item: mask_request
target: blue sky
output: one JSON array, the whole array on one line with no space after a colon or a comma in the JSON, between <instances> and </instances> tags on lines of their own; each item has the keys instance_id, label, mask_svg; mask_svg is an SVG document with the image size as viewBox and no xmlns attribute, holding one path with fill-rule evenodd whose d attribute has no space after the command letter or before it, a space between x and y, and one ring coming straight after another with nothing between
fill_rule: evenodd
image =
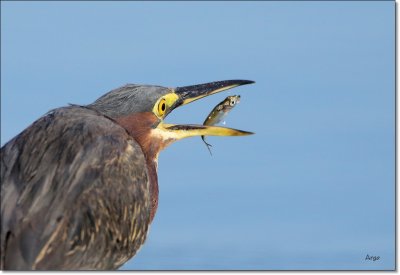
<instances>
[{"instance_id":1,"label":"blue sky","mask_svg":"<svg viewBox=\"0 0 400 275\"><path fill-rule=\"evenodd\" d=\"M166 120L171 123L201 123L212 108L228 95L241 94L241 102L226 119L227 126L255 132L251 137L208 137L214 151L211 158L200 138L187 139L173 144L159 155L160 201L158 211L145 244L134 259L123 265L125 269L394 269L395 137L394 2L384 1L351 2L285 1L281 2L21 2L1 2L1 141L2 145L49 110L70 103L87 104L112 89L128 83L154 84L173 87L227 79L251 79L257 83L206 98L174 111ZM365 261L366 255L381 256L378 261Z\"/></svg>"}]
</instances>

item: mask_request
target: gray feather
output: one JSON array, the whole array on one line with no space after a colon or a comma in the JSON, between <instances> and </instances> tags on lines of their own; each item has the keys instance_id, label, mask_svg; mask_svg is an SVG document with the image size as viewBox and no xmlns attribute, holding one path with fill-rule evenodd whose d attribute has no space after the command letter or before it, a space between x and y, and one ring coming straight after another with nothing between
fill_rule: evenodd
<instances>
[{"instance_id":1,"label":"gray feather","mask_svg":"<svg viewBox=\"0 0 400 275\"><path fill-rule=\"evenodd\" d=\"M87 105L87 107L95 109L108 116L114 118L124 116L138 112L145 112L151 110L158 99L163 95L171 92L171 90L167 88L159 86L127 84L127 85L113 90L107 93L95 101L94 103Z\"/></svg>"}]
</instances>

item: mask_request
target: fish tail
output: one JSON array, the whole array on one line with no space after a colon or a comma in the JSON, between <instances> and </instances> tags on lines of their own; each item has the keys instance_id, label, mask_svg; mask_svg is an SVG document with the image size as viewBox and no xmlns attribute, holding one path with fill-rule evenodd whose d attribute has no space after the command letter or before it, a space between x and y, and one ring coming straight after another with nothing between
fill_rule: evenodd
<instances>
[{"instance_id":1,"label":"fish tail","mask_svg":"<svg viewBox=\"0 0 400 275\"><path fill-rule=\"evenodd\" d=\"M211 156L212 156L212 152L210 148L211 147L213 146L209 144L206 144L208 150Z\"/></svg>"},{"instance_id":2,"label":"fish tail","mask_svg":"<svg viewBox=\"0 0 400 275\"><path fill-rule=\"evenodd\" d=\"M207 149L209 150L211 157L212 155L212 153L210 147L211 147L213 146L205 141L205 136L201 136L201 137L203 141L207 147Z\"/></svg>"}]
</instances>

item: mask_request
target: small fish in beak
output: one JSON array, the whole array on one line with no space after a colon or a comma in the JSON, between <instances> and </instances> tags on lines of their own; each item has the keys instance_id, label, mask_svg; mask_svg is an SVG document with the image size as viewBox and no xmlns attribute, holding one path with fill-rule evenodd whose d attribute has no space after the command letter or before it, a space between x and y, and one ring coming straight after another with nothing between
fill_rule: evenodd
<instances>
[{"instance_id":1,"label":"small fish in beak","mask_svg":"<svg viewBox=\"0 0 400 275\"><path fill-rule=\"evenodd\" d=\"M214 107L205 120L203 124L203 125L212 126L217 124L221 122L227 115L240 101L240 95L236 95L232 96L227 96L224 100ZM205 141L205 136L201 136L202 139L210 153L212 155L211 149L209 148L213 146Z\"/></svg>"}]
</instances>

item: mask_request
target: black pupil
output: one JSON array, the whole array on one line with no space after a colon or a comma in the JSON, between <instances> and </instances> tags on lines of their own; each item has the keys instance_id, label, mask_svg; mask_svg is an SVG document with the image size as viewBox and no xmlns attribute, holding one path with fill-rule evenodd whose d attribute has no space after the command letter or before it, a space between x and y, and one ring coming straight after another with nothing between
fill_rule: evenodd
<instances>
[{"instance_id":1,"label":"black pupil","mask_svg":"<svg viewBox=\"0 0 400 275\"><path fill-rule=\"evenodd\" d=\"M161 107L162 111L165 111L165 103L163 103Z\"/></svg>"}]
</instances>

